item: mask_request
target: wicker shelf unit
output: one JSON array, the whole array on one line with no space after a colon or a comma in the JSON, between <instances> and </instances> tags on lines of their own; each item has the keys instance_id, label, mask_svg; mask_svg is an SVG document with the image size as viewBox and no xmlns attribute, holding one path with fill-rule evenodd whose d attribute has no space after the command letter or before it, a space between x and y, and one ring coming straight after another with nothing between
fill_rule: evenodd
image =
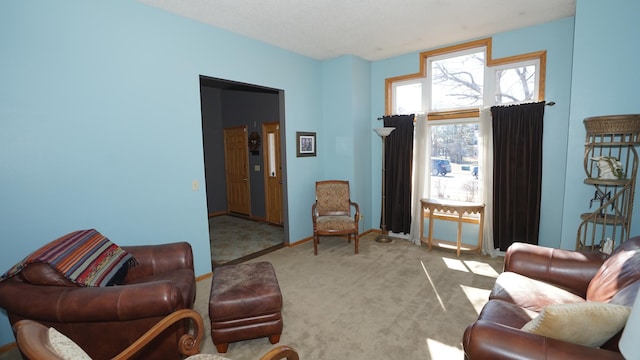
<instances>
[{"instance_id":1,"label":"wicker shelf unit","mask_svg":"<svg viewBox=\"0 0 640 360\"><path fill-rule=\"evenodd\" d=\"M640 145L640 113L631 115L621 115L590 117L585 119L586 136L584 160L584 169L587 176L583 183L594 187L594 196L590 201L589 212L581 214L581 222L577 231L576 250L599 250L606 239L612 239L614 248L629 238L635 190L636 177L638 168L638 155L635 147ZM613 157L621 163L623 175L619 178L602 180L597 159L601 157Z\"/></svg>"}]
</instances>

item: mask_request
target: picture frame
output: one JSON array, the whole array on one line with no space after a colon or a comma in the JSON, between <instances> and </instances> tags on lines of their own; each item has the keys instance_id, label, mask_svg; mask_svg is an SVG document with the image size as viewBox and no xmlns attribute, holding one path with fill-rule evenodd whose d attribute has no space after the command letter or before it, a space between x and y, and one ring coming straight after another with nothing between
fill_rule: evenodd
<instances>
[{"instance_id":1,"label":"picture frame","mask_svg":"<svg viewBox=\"0 0 640 360\"><path fill-rule=\"evenodd\" d=\"M296 132L296 143L297 157L309 157L316 156L317 147L316 138L316 132Z\"/></svg>"}]
</instances>

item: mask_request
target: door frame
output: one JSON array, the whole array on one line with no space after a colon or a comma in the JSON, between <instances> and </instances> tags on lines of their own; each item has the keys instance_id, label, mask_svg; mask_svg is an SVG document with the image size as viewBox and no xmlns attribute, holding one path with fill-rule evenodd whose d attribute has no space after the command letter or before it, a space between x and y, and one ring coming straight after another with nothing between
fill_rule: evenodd
<instances>
[{"instance_id":1,"label":"door frame","mask_svg":"<svg viewBox=\"0 0 640 360\"><path fill-rule=\"evenodd\" d=\"M278 95L278 121L280 125L280 130L281 150L280 157L282 168L281 172L282 176L283 225L284 231L284 242L286 245L290 244L290 233L287 173L287 132L285 110L285 91L281 89L277 89L268 87L212 77L200 74L201 104L206 100L202 96L202 87L226 91L266 92ZM201 112L203 124L203 144L205 152L205 164L202 165L206 167L206 157L223 156L222 154L212 154L207 152L207 148L204 143L207 137L204 130L208 128L205 124L205 113ZM214 191L215 186L207 187L208 181L205 176L205 192ZM210 212L211 215L216 212ZM208 141L215 141L211 139Z\"/></svg>"}]
</instances>

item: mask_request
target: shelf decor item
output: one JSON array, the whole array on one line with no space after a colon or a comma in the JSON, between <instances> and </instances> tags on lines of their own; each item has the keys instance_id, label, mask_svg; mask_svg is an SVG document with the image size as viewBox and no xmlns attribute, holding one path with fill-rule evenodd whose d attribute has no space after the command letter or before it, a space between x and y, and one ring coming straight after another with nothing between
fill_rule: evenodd
<instances>
[{"instance_id":1,"label":"shelf decor item","mask_svg":"<svg viewBox=\"0 0 640 360\"><path fill-rule=\"evenodd\" d=\"M619 179L623 179L625 176L621 163L616 157L610 156L599 156L595 157L592 157L591 160L595 161L599 171L598 174L598 179L609 180Z\"/></svg>"}]
</instances>

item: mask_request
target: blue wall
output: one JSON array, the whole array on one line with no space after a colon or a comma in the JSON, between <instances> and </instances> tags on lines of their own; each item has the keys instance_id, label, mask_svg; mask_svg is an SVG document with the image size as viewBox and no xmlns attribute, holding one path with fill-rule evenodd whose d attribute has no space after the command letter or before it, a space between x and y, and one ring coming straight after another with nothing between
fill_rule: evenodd
<instances>
[{"instance_id":1,"label":"blue wall","mask_svg":"<svg viewBox=\"0 0 640 360\"><path fill-rule=\"evenodd\" d=\"M573 63L569 133L567 138L568 154L567 158L565 203L573 206L563 206L563 216L562 247L571 248L575 246L576 234L580 220L580 213L589 211L588 201L593 195L593 187L582 184L585 176L583 167L584 143L586 133L583 122L584 118L593 116L640 113L640 104L637 93L640 76L636 60L640 57L640 48L637 37L640 32L640 23L637 19L637 15L640 11L640 2L633 0L617 0L604 2L596 0L578 0L576 10L575 41ZM630 235L640 234L640 216L639 201L635 201Z\"/></svg>"},{"instance_id":2,"label":"blue wall","mask_svg":"<svg viewBox=\"0 0 640 360\"><path fill-rule=\"evenodd\" d=\"M46 2L25 0L0 2L0 184L0 238L5 246L0 254L0 264L6 269L43 244L73 230L94 227L118 244L125 245L189 241L194 248L196 275L211 272L209 251L201 124L199 74L285 90L286 134L289 170L288 186L289 196L289 230L291 239L298 240L311 235L311 223L308 209L313 199L312 183L321 175L321 163L316 159L295 158L295 131L314 131L321 122L321 63L311 59L164 12L133 1L88 2L80 0ZM0 312L0 345L13 341L5 314ZM202 185L199 191L193 191L190 186L195 179Z\"/></svg>"},{"instance_id":3,"label":"blue wall","mask_svg":"<svg viewBox=\"0 0 640 360\"><path fill-rule=\"evenodd\" d=\"M0 237L4 245L0 261L5 270L40 245L65 233L82 228L94 227L121 245L190 241L194 249L197 276L210 271L205 188L191 190L193 179L204 185L199 74L284 90L288 209L286 223L292 243L311 236L310 204L314 201L314 181L332 176L351 180L354 200L360 202L365 219L362 229L376 228L379 222L381 141L371 130L380 125L376 118L384 114L384 78L418 72L418 52L371 63L350 55L320 62L128 0L101 2L70 0L51 2L25 0L0 2L0 204ZM583 117L603 114L639 112L632 92L640 74L631 62L639 56L634 37L639 27L632 17L640 8L632 0L608 2L578 0L574 39L574 17L494 36L494 58L544 49L548 50L546 99L557 102L546 114L541 244L558 247L573 248L580 204L585 197L582 185ZM296 158L295 131L313 131L318 133L318 157ZM14 341L5 314L0 311L0 345Z\"/></svg>"}]
</instances>

